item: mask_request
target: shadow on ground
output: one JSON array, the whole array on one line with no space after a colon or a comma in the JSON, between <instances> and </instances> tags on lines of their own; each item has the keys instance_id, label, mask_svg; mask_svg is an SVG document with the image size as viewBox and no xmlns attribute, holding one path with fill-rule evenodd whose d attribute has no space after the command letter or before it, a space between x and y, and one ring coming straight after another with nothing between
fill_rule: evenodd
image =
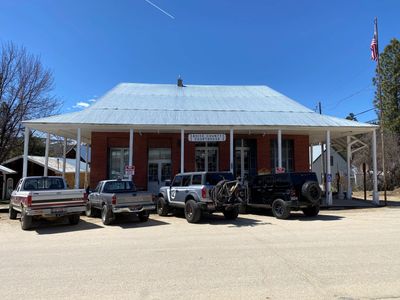
<instances>
[{"instance_id":1,"label":"shadow on ground","mask_svg":"<svg viewBox=\"0 0 400 300\"><path fill-rule=\"evenodd\" d=\"M39 234L43 235L48 234L55 234L73 232L87 230L98 229L103 227L96 224L91 223L81 219L77 225L70 225L67 220L63 219L56 221L50 221L43 219L37 220L33 222L31 230L35 231Z\"/></svg>"},{"instance_id":2,"label":"shadow on ground","mask_svg":"<svg viewBox=\"0 0 400 300\"><path fill-rule=\"evenodd\" d=\"M123 215L117 216L117 217L111 226L118 226L124 229L135 228L150 227L155 226L166 225L170 225L170 223L165 222L158 220L152 219L152 215L150 214L149 220L145 222L141 222L138 217L133 214L131 215Z\"/></svg>"}]
</instances>

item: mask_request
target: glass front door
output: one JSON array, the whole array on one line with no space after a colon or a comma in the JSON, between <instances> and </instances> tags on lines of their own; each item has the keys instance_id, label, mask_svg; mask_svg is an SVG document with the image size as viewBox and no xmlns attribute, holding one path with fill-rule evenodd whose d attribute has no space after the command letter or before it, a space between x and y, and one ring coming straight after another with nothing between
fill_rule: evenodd
<instances>
[{"instance_id":1,"label":"glass front door","mask_svg":"<svg viewBox=\"0 0 400 300\"><path fill-rule=\"evenodd\" d=\"M156 148L152 149L149 149L148 175L148 191L149 191L156 195L158 194L160 187L165 185L165 181L171 178L171 153L170 149L166 148Z\"/></svg>"}]
</instances>

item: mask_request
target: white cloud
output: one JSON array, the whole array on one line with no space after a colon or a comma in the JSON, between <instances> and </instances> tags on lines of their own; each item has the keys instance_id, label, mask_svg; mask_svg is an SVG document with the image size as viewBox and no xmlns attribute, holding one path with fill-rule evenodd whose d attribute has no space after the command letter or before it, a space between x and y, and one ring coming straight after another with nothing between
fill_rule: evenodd
<instances>
[{"instance_id":1,"label":"white cloud","mask_svg":"<svg viewBox=\"0 0 400 300\"><path fill-rule=\"evenodd\" d=\"M77 104L72 107L74 108L86 108L90 106L90 104L86 102L80 101L76 103Z\"/></svg>"},{"instance_id":2,"label":"white cloud","mask_svg":"<svg viewBox=\"0 0 400 300\"><path fill-rule=\"evenodd\" d=\"M97 99L92 99L88 100L88 102L92 102L92 103L97 101L95 100Z\"/></svg>"}]
</instances>

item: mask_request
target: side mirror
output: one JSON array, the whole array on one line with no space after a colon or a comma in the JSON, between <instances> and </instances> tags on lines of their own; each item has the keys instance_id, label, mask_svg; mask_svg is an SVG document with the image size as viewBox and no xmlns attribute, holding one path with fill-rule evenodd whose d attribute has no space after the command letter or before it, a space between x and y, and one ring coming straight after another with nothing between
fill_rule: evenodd
<instances>
[{"instance_id":1,"label":"side mirror","mask_svg":"<svg viewBox=\"0 0 400 300\"><path fill-rule=\"evenodd\" d=\"M172 180L169 179L165 180L165 186L171 186L171 181Z\"/></svg>"}]
</instances>

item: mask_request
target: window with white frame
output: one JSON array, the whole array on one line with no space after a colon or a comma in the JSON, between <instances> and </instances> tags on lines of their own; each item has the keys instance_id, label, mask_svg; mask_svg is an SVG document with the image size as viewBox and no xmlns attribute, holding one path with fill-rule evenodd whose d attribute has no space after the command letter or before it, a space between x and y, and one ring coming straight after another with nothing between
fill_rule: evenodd
<instances>
[{"instance_id":1,"label":"window with white frame","mask_svg":"<svg viewBox=\"0 0 400 300\"><path fill-rule=\"evenodd\" d=\"M282 167L285 168L286 172L293 172L294 170L294 141L290 139L285 139L283 140L282 141ZM272 139L274 140L271 140L270 150L271 158L271 168L275 168L278 167L278 143L276 139Z\"/></svg>"},{"instance_id":2,"label":"window with white frame","mask_svg":"<svg viewBox=\"0 0 400 300\"><path fill-rule=\"evenodd\" d=\"M196 171L218 171L218 144L216 143L211 143L205 142L207 143L197 143L195 149L195 167Z\"/></svg>"}]
</instances>

